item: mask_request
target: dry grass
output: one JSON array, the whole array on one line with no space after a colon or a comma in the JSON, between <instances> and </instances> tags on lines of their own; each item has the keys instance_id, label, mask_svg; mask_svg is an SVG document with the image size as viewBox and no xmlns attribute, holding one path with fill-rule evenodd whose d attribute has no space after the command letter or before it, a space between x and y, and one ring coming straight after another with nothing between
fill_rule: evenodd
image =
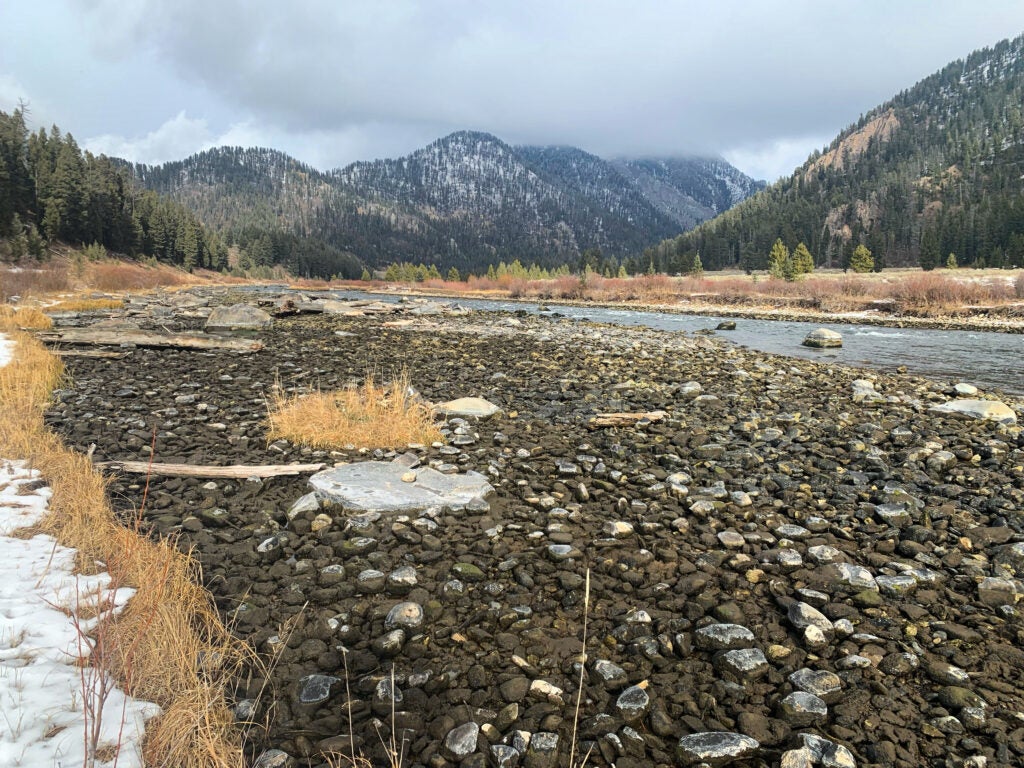
<instances>
[{"instance_id":1,"label":"dry grass","mask_svg":"<svg viewBox=\"0 0 1024 768\"><path fill-rule=\"evenodd\" d=\"M180 270L165 264L153 266L126 261L111 260L87 265L83 277L86 286L103 291L141 290L169 286L185 285L201 281Z\"/></svg>"},{"instance_id":2,"label":"dry grass","mask_svg":"<svg viewBox=\"0 0 1024 768\"><path fill-rule=\"evenodd\" d=\"M37 308L22 308L16 309L8 305L0 305L0 331L35 330L45 330L53 327L53 321Z\"/></svg>"},{"instance_id":3,"label":"dry grass","mask_svg":"<svg viewBox=\"0 0 1024 768\"><path fill-rule=\"evenodd\" d=\"M295 443L321 448L343 448L347 446L362 448L401 448L411 443L428 444L441 439L441 434L433 422L430 410L425 404L409 394L408 375L402 374L389 384L379 386L370 375L361 386L329 392L317 392L299 395L290 395L277 388L268 409L268 441L283 438Z\"/></svg>"},{"instance_id":4,"label":"dry grass","mask_svg":"<svg viewBox=\"0 0 1024 768\"><path fill-rule=\"evenodd\" d=\"M129 694L158 703L165 712L148 723L144 748L147 765L193 768L241 768L243 761L239 736L225 702L225 691L249 655L224 627L209 595L199 586L195 564L170 541L152 542L136 530L119 525L107 501L105 479L94 471L89 458L66 448L57 436L46 429L42 418L50 393L62 378L62 364L27 334L11 333L17 344L14 359L0 370L0 456L27 459L41 472L53 491L44 529L63 544L78 549L84 559L103 561L115 585L132 586L138 590L123 612L109 622L102 634L104 646L98 657Z\"/></svg>"},{"instance_id":5,"label":"dry grass","mask_svg":"<svg viewBox=\"0 0 1024 768\"><path fill-rule=\"evenodd\" d=\"M81 312L120 309L125 305L122 299L67 299L46 307L46 312Z\"/></svg>"},{"instance_id":6,"label":"dry grass","mask_svg":"<svg viewBox=\"0 0 1024 768\"><path fill-rule=\"evenodd\" d=\"M15 296L25 297L32 295L40 295L68 290L71 285L66 264L61 261L53 261L18 267L8 267L0 266L0 302L6 302Z\"/></svg>"}]
</instances>

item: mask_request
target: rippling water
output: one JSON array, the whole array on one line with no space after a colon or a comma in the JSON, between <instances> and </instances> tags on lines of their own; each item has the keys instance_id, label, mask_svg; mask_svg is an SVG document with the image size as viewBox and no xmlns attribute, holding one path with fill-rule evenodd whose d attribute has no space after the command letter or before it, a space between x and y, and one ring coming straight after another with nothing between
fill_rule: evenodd
<instances>
[{"instance_id":1,"label":"rippling water","mask_svg":"<svg viewBox=\"0 0 1024 768\"><path fill-rule=\"evenodd\" d=\"M682 315L629 309L551 305L551 311L571 318L633 326L644 326L663 330L694 331L714 328L722 320L736 320L736 331L719 332L719 337L740 345L765 352L888 370L904 365L910 372L941 380L969 382L983 389L996 388L1015 394L1024 394L1024 334L1008 334L996 332L885 328L874 326ZM536 314L551 314L540 310L543 304L459 298L455 303L468 308L504 311L524 310ZM820 327L830 328L843 335L843 348L819 350L802 346L801 342L810 330ZM349 291L331 292L339 298L398 301L401 297Z\"/></svg>"}]
</instances>

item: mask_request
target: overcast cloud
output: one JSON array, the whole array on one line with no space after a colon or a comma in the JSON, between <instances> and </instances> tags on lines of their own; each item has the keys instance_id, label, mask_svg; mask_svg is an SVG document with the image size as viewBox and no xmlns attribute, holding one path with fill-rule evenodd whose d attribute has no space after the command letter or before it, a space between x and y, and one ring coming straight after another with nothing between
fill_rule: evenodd
<instances>
[{"instance_id":1,"label":"overcast cloud","mask_svg":"<svg viewBox=\"0 0 1024 768\"><path fill-rule=\"evenodd\" d=\"M511 143L571 144L603 156L720 154L750 175L771 180L787 173L864 112L955 59L1024 31L1024 4L1017 0L955 1L863 0L857 3L814 0L668 2L664 0L605 1L341 0L43 0L0 3L0 110L27 100L34 125L59 124L88 149L151 163L173 160L218 144L273 146L324 170L357 160L402 155L456 129L486 130Z\"/></svg>"}]
</instances>

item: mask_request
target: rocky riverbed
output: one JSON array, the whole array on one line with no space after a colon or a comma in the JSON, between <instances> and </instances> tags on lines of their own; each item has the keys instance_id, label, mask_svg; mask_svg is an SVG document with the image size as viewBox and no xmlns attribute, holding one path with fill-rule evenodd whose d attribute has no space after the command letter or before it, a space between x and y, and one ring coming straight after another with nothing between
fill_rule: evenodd
<instances>
[{"instance_id":1,"label":"rocky riverbed","mask_svg":"<svg viewBox=\"0 0 1024 768\"><path fill-rule=\"evenodd\" d=\"M238 682L238 718L250 721L248 753L260 765L322 766L331 752L350 754L354 750L386 765L382 738L403 744L405 764L546 768L570 761L585 620L586 660L574 755L589 754L588 765L901 766L1006 766L1024 763L1024 628L1017 604L1024 588L1024 438L1016 425L929 410L958 396L952 384L768 356L725 345L715 338L505 314L299 315L275 320L258 352L117 348L118 358L68 357L71 380L46 417L68 442L100 460L146 460L200 464L391 461L452 474L480 472L495 490L484 501L408 514L353 514L336 505L309 503L308 477L224 480L152 477L143 518L153 535L176 535L202 565L204 581L237 633L264 657L267 669ZM448 417L445 443L396 451L318 451L266 438L264 422L270 387L327 389L404 370L429 402L479 395L503 409L485 421ZM232 298L189 295L128 305L140 326L199 329L203 306ZM145 479L116 473L109 488L116 507L129 514L143 503ZM626 427L590 428L595 413L657 411L667 416Z\"/></svg>"}]
</instances>

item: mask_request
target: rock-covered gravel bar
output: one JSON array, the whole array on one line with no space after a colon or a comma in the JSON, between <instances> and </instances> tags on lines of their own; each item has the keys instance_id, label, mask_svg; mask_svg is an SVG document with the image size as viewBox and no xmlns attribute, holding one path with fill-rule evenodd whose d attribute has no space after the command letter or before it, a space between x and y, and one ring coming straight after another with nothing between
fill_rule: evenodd
<instances>
[{"instance_id":1,"label":"rock-covered gravel bar","mask_svg":"<svg viewBox=\"0 0 1024 768\"><path fill-rule=\"evenodd\" d=\"M150 477L142 519L153 536L175 536L201 563L203 580L236 633L261 654L266 668L238 681L236 711L247 722L249 760L260 766L322 766L331 754L361 753L382 766L392 733L404 750L404 765L547 768L568 765L571 749L591 766L1007 766L1024 764L1024 628L1018 603L1024 592L1024 437L1014 420L1021 403L971 387L769 356L734 347L716 337L597 325L551 317L452 311L428 303L361 307L295 295L271 305L272 327L251 331L264 347L257 352L112 346L113 357L68 356L69 382L56 396L47 421L71 444L100 461L144 460L202 465L378 462L404 479L450 475L453 487L474 486L458 503L357 510L309 485L309 476L256 479ZM481 397L498 407L486 418L443 415L445 442L390 451L322 451L266 438L267 399L275 383L289 391L325 390L404 371L429 403ZM257 300L207 289L134 299L102 324L200 333L212 307ZM113 471L109 493L127 517L142 505L147 478ZM961 393L1008 406L936 409ZM588 423L597 414L651 414L608 428ZM576 695L585 658L582 701Z\"/></svg>"}]
</instances>

